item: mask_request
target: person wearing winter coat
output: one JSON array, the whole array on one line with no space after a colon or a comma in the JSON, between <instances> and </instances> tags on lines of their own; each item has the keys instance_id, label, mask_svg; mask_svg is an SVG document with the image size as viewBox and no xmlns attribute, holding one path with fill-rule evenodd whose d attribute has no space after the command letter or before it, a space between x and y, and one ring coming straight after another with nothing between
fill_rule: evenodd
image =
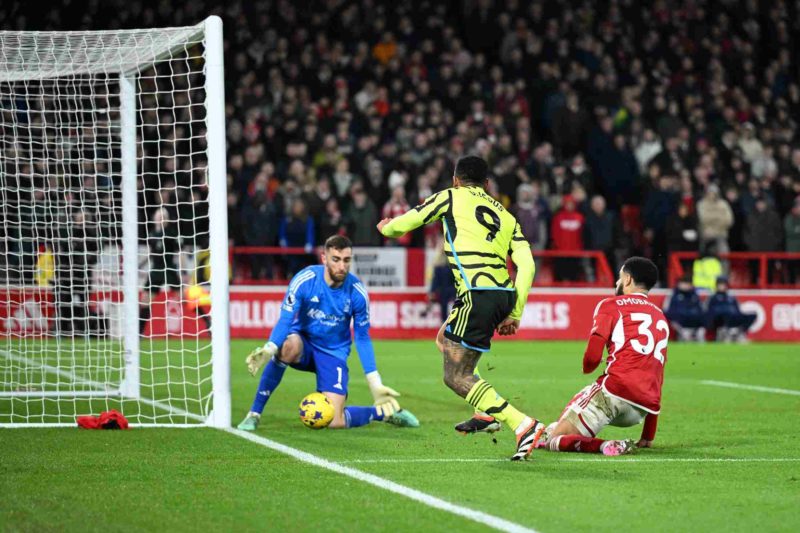
<instances>
[{"instance_id":1,"label":"person wearing winter coat","mask_svg":"<svg viewBox=\"0 0 800 533\"><path fill-rule=\"evenodd\" d=\"M551 241L553 250L570 251L584 250L583 234L585 222L585 218L576 208L576 203L570 195L564 195L562 209L553 217L551 228ZM565 280L575 281L579 279L582 268L581 258L562 258L555 261L555 276L558 281Z\"/></svg>"},{"instance_id":2,"label":"person wearing winter coat","mask_svg":"<svg viewBox=\"0 0 800 533\"><path fill-rule=\"evenodd\" d=\"M717 279L717 291L708 299L707 318L707 327L714 330L716 334L716 340L728 342L735 340L741 342L745 342L747 338L747 332L757 318L755 314L741 312L737 299L729 291L728 279L722 276Z\"/></svg>"},{"instance_id":3,"label":"person wearing winter coat","mask_svg":"<svg viewBox=\"0 0 800 533\"><path fill-rule=\"evenodd\" d=\"M697 217L692 213L685 203L679 204L677 212L669 217L666 224L666 230L667 248L669 252L682 251L697 251L699 246L699 238Z\"/></svg>"},{"instance_id":4,"label":"person wearing winter coat","mask_svg":"<svg viewBox=\"0 0 800 533\"><path fill-rule=\"evenodd\" d=\"M783 250L783 225L778 214L762 195L756 198L754 209L746 216L743 240L748 251L755 252L771 252ZM750 261L751 281L757 282L760 274L760 268L757 261ZM776 272L776 265L775 261L768 261L768 278L773 279Z\"/></svg>"},{"instance_id":5,"label":"person wearing winter coat","mask_svg":"<svg viewBox=\"0 0 800 533\"><path fill-rule=\"evenodd\" d=\"M794 201L792 209L786 216L784 220L784 228L786 244L785 249L787 252L800 253L800 195ZM790 283L797 283L800 279L800 260L789 260L788 265L789 277Z\"/></svg>"},{"instance_id":6,"label":"person wearing winter coat","mask_svg":"<svg viewBox=\"0 0 800 533\"><path fill-rule=\"evenodd\" d=\"M679 281L673 292L665 315L670 322L672 329L677 332L679 339L683 341L689 341L695 339L701 342L705 339L705 329L706 317L698 293L692 284L691 277L687 276Z\"/></svg>"},{"instance_id":7,"label":"person wearing winter coat","mask_svg":"<svg viewBox=\"0 0 800 533\"><path fill-rule=\"evenodd\" d=\"M734 221L731 207L720 195L719 189L714 183L707 187L705 195L697 204L697 211L701 241L701 246L714 242L717 253L722 254L729 252L728 239L728 233Z\"/></svg>"},{"instance_id":8,"label":"person wearing winter coat","mask_svg":"<svg viewBox=\"0 0 800 533\"><path fill-rule=\"evenodd\" d=\"M756 199L754 210L748 214L745 222L744 235L744 241L746 246L749 251L758 252L780 251L783 247L783 225L778 214L767 202L762 196Z\"/></svg>"}]
</instances>

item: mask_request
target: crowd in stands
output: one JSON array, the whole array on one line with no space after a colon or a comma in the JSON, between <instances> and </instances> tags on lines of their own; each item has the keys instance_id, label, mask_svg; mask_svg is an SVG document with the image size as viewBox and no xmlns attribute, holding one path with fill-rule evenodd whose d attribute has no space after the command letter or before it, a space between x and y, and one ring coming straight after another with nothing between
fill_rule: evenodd
<instances>
[{"instance_id":1,"label":"crowd in stands","mask_svg":"<svg viewBox=\"0 0 800 533\"><path fill-rule=\"evenodd\" d=\"M621 257L639 253L653 258L665 272L667 251L731 250L800 252L800 56L800 9L794 1L721 0L659 1L612 0L607 2L490 0L395 2L331 0L305 3L285 0L171 3L163 1L151 9L141 0L94 2L84 14L54 8L44 20L52 27L128 27L191 24L216 11L225 19L229 236L233 245L313 247L333 233L347 234L356 245L419 246L435 244L439 230L430 227L401 240L385 241L374 228L380 217L397 215L449 184L456 159L471 152L486 158L491 168L490 193L515 214L534 249L603 250L614 268ZM251 267L255 276L272 276L271 264L265 259ZM31 20L17 16L3 22L31 29Z\"/></svg>"},{"instance_id":2,"label":"crowd in stands","mask_svg":"<svg viewBox=\"0 0 800 533\"><path fill-rule=\"evenodd\" d=\"M614 266L618 258L638 252L657 259L663 271L668 250L695 251L712 242L717 251L800 251L800 207L794 207L800 188L800 149L796 119L800 114L800 89L797 50L798 6L787 2L657 2L649 6L631 2L474 2L410 4L367 2L331 2L306 10L288 1L227 8L239 28L228 46L230 214L233 222L257 209L262 226L294 228L283 237L272 234L247 235L232 223L234 243L309 246L333 232L346 233L359 245L421 246L436 236L436 231L385 244L373 228L379 217L397 215L449 183L455 159L467 153L479 153L491 163L491 194L515 213L534 248L604 250ZM306 230L313 219L316 236Z\"/></svg>"}]
</instances>

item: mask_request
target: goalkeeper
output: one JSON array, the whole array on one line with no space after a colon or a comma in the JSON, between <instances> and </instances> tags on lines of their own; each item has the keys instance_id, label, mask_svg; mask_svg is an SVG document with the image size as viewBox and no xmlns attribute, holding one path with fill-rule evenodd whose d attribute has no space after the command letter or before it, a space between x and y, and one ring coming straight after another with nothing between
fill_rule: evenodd
<instances>
[{"instance_id":1,"label":"goalkeeper","mask_svg":"<svg viewBox=\"0 0 800 533\"><path fill-rule=\"evenodd\" d=\"M421 205L394 219L383 219L377 228L385 237L396 238L421 226L442 219L445 238L444 249L455 278L457 299L438 339L444 355L444 382L458 395L463 398L477 411L506 424L515 432L517 449L511 460L527 460L545 428L543 424L521 412L499 395L493 386L478 376L475 371L482 353L487 352L495 330L501 335L512 335L516 333L533 278L535 269L530 247L514 217L499 203L486 193L488 164L478 156L466 156L457 162L453 178L453 186L430 197ZM517 267L516 282L510 280L506 261L508 253Z\"/></svg>"},{"instance_id":2,"label":"goalkeeper","mask_svg":"<svg viewBox=\"0 0 800 533\"><path fill-rule=\"evenodd\" d=\"M329 428L352 428L362 426L374 421L383 421L402 427L418 427L419 423L413 413L399 408L396 391L382 384L376 365L373 347L369 335L369 299L366 290L357 277L349 272L352 259L352 244L346 237L332 236L325 242L321 265L308 266L293 277L283 301L279 320L265 345L253 351L246 359L249 371L253 376L266 363L251 410L239 425L239 430L256 431L265 405L281 381L287 366L316 374L317 389L331 401L335 409L335 416ZM353 323L356 348L371 392L375 402L373 407L353 406L345 407L349 376L347 360L351 350L351 319Z\"/></svg>"}]
</instances>

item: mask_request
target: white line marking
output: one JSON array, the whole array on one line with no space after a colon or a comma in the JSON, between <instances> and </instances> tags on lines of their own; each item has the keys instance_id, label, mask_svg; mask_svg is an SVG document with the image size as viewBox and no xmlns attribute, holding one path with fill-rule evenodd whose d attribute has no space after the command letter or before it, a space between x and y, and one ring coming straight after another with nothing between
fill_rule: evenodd
<instances>
[{"instance_id":1,"label":"white line marking","mask_svg":"<svg viewBox=\"0 0 800 533\"><path fill-rule=\"evenodd\" d=\"M0 350L0 355L12 361L38 367L45 371L71 380L78 384L86 385L100 390L91 392L107 392L107 394L115 399L126 400L119 395L119 390L109 388L107 384L83 378L70 371L55 367L27 357L13 354L4 350ZM202 416L157 400L139 397L140 398L130 398L131 401L136 401L157 408L167 411L172 414L185 417L200 422L205 422L206 418ZM135 427L153 425L151 424L130 424ZM167 426L179 427L184 425L163 424ZM44 423L47 425L55 426L57 423L52 424Z\"/></svg>"},{"instance_id":2,"label":"white line marking","mask_svg":"<svg viewBox=\"0 0 800 533\"><path fill-rule=\"evenodd\" d=\"M587 457L583 458L571 457L558 457L558 463L606 463L618 465L624 464L663 463L767 463L790 462L800 462L800 457L794 458L726 458L701 457L693 458L629 458ZM342 464L392 464L415 463L490 463L501 462L501 460L492 458L455 458L451 459L443 458L420 459L410 458L408 459L367 459L343 460L338 462Z\"/></svg>"},{"instance_id":3,"label":"white line marking","mask_svg":"<svg viewBox=\"0 0 800 533\"><path fill-rule=\"evenodd\" d=\"M42 362L23 356L13 354L4 350L0 350L0 354L7 359L15 362L22 363L33 366L37 366L49 373L72 380L76 383L93 387L100 390L92 392L118 393L118 391L109 388L107 384L82 378L74 373L60 368L45 364Z\"/></svg>"},{"instance_id":4,"label":"white line marking","mask_svg":"<svg viewBox=\"0 0 800 533\"><path fill-rule=\"evenodd\" d=\"M800 396L800 391L796 390L769 387L728 382L709 380L704 380L699 382L705 385L709 385L730 388L763 392L789 395Z\"/></svg>"},{"instance_id":5,"label":"white line marking","mask_svg":"<svg viewBox=\"0 0 800 533\"><path fill-rule=\"evenodd\" d=\"M309 464L341 474L408 498L430 507L454 514L501 531L523 533L535 533L535 530L526 527L493 515L458 505L378 476L345 466L339 463L330 461L311 454L251 433L231 428L222 430Z\"/></svg>"}]
</instances>

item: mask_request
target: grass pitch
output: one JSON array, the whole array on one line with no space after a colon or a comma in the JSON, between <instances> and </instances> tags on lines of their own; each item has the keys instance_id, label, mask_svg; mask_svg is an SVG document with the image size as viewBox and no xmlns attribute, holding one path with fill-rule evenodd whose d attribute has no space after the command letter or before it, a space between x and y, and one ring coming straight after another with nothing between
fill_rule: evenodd
<instances>
[{"instance_id":1,"label":"grass pitch","mask_svg":"<svg viewBox=\"0 0 800 533\"><path fill-rule=\"evenodd\" d=\"M795 530L800 520L800 360L797 345L671 345L668 352L663 405L655 447L626 457L534 452L533 460L522 464L506 461L514 449L512 433L506 429L497 434L497 445L486 435L464 437L453 432L453 424L470 415L469 407L441 384L441 360L430 342L375 342L379 366L385 382L402 393L401 404L420 417L421 429L400 429L377 423L360 429L312 431L303 427L297 417L297 402L315 387L313 375L290 370L268 405L258 435L472 509L476 509L542 532L580 528L606 531ZM64 429L0 429L0 529L5 531L286 530L294 531L345 530L483 530L486 526L426 506L356 480L310 465L221 431L210 429L137 429L121 432ZM579 373L583 343L498 342L481 363L482 375L523 411L548 421L557 416L570 397L592 379ZM255 341L234 341L232 348L233 423L238 423L248 409L258 381L247 374L242 360ZM355 355L351 360L350 404L367 404L371 400ZM609 428L600 436L638 438L641 427L627 429ZM781 389L781 393L706 384L704 380Z\"/></svg>"}]
</instances>

